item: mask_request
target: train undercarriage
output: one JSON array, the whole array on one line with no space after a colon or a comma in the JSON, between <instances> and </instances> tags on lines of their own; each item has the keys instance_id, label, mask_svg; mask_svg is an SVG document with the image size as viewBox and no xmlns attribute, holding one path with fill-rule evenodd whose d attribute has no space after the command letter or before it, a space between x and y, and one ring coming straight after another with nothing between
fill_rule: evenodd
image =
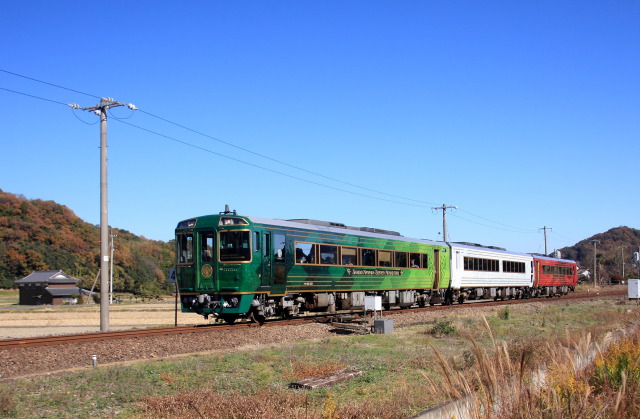
<instances>
[{"instance_id":1,"label":"train undercarriage","mask_svg":"<svg viewBox=\"0 0 640 419\"><path fill-rule=\"evenodd\" d=\"M365 310L365 296L381 296L382 306L386 311L393 307L403 308L432 306L436 304L450 305L456 302L460 304L467 300L478 300L491 299L495 300L524 299L542 297L552 297L564 295L573 290L573 286L553 286L551 287L487 287L481 288L406 290L303 293L292 293L284 296L274 297L265 294L247 295L215 295L203 294L183 299L183 306L207 318L210 314L228 323L232 323L241 318L249 317L252 321L263 323L268 317L291 318L306 312L318 312L333 313L339 310ZM241 299L250 299L249 308L242 313L237 310L241 305Z\"/></svg>"}]
</instances>

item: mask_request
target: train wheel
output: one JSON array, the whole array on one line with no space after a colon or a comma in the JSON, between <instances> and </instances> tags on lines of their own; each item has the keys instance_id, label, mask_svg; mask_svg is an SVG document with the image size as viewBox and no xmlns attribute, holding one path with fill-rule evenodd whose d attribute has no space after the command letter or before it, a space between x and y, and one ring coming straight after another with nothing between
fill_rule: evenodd
<instances>
[{"instance_id":1,"label":"train wheel","mask_svg":"<svg viewBox=\"0 0 640 419\"><path fill-rule=\"evenodd\" d=\"M236 314L228 314L226 315L220 315L220 318L224 321L229 324L233 324L238 318L239 316Z\"/></svg>"},{"instance_id":2,"label":"train wheel","mask_svg":"<svg viewBox=\"0 0 640 419\"><path fill-rule=\"evenodd\" d=\"M264 324L266 317L263 315L259 314L255 311L252 311L250 314L250 318L252 322L255 322L261 325Z\"/></svg>"}]
</instances>

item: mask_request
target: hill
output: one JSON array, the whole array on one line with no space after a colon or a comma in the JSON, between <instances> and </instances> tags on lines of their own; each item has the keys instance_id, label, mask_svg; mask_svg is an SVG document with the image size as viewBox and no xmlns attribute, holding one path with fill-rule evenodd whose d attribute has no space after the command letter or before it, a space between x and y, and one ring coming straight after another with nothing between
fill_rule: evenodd
<instances>
[{"instance_id":1,"label":"hill","mask_svg":"<svg viewBox=\"0 0 640 419\"><path fill-rule=\"evenodd\" d=\"M66 273L82 280L82 287L90 288L98 272L100 256L100 244L99 227L82 221L71 209L51 201L29 200L23 196L0 191L0 288L14 287L14 280L22 278L35 270L54 270L61 269ZM168 269L174 264L174 247L173 242L156 241L137 236L125 230L113 228L111 233L116 235L113 273L114 291L129 292L150 295L173 289L167 282Z\"/></svg>"},{"instance_id":2,"label":"hill","mask_svg":"<svg viewBox=\"0 0 640 419\"><path fill-rule=\"evenodd\" d=\"M624 272L626 277L638 277L638 265L632 262L633 253L639 251L640 243L640 230L627 227L621 226L593 236L579 242L573 246L560 249L563 258L576 260L581 267L593 270L594 262L594 248L593 239L598 241L595 246L596 260L598 272L598 278L608 282L611 278L618 276L622 277L623 261L624 259Z\"/></svg>"}]
</instances>

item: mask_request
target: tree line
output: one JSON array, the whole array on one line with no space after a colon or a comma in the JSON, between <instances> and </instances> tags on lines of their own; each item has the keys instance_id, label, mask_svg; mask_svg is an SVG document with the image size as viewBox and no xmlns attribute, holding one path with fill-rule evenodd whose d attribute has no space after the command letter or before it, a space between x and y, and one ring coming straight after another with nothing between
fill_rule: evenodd
<instances>
[{"instance_id":1,"label":"tree line","mask_svg":"<svg viewBox=\"0 0 640 419\"><path fill-rule=\"evenodd\" d=\"M0 288L15 288L14 281L22 278L34 271L51 270L62 270L67 274L82 280L80 285L84 288L90 289L98 273L100 264L100 236L99 227L83 221L70 209L53 201L30 200L21 195L12 194L0 190ZM112 234L116 235L113 272L114 292L127 292L144 295L158 295L172 291L174 286L167 281L168 269L174 265L174 241L165 242L146 239L122 229L112 228Z\"/></svg>"}]
</instances>

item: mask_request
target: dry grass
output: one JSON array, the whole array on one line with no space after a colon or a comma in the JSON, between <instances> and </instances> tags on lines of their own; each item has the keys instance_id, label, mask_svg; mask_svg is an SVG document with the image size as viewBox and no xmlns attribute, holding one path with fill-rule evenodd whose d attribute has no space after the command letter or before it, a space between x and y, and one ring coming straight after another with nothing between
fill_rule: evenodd
<instances>
[{"instance_id":1,"label":"dry grass","mask_svg":"<svg viewBox=\"0 0 640 419\"><path fill-rule=\"evenodd\" d=\"M564 341L555 343L548 343L541 348L544 358L551 361L544 365L532 361L529 355L531 348L519 349L510 348L507 343L494 341L491 349L484 350L471 338L470 343L476 361L472 370L461 370L454 360L447 361L434 349L442 375L445 379L444 384L423 373L430 384L432 391L444 391L450 400L466 400L464 416L471 418L598 418L602 417L615 418L640 417L640 332L634 329L633 333L610 345L613 338L611 334L606 335L599 344L593 343L589 332L572 335L568 333ZM519 357L513 357L519 351Z\"/></svg>"}]
</instances>

